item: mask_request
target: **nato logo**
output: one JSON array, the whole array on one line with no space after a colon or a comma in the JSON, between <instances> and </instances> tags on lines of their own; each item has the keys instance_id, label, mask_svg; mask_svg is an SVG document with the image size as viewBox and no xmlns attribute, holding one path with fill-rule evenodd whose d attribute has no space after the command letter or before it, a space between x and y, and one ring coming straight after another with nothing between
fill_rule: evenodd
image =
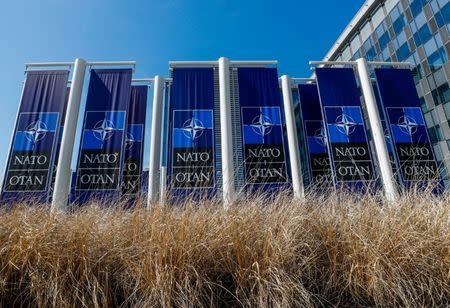
<instances>
[{"instance_id":1,"label":"nato logo","mask_svg":"<svg viewBox=\"0 0 450 308\"><path fill-rule=\"evenodd\" d=\"M323 147L326 147L327 145L327 139L325 131L323 127L319 128L321 129L316 130L315 134L314 135L314 139L317 144Z\"/></svg>"},{"instance_id":2,"label":"nato logo","mask_svg":"<svg viewBox=\"0 0 450 308\"><path fill-rule=\"evenodd\" d=\"M408 107L404 108L387 108L388 116L392 131L393 138L396 143L423 142L428 141L428 137L426 128L421 109L418 107Z\"/></svg>"},{"instance_id":3,"label":"nato logo","mask_svg":"<svg viewBox=\"0 0 450 308\"><path fill-rule=\"evenodd\" d=\"M26 134L26 138L30 141L34 143L34 144L43 139L46 135L48 131L47 124L39 119L38 121L32 123L27 127L25 132Z\"/></svg>"},{"instance_id":4,"label":"nato logo","mask_svg":"<svg viewBox=\"0 0 450 308\"><path fill-rule=\"evenodd\" d=\"M125 148L128 150L132 149L135 145L137 143L139 143L143 141L143 125L141 124L129 124L128 127L128 131L126 135L125 144Z\"/></svg>"},{"instance_id":5,"label":"nato logo","mask_svg":"<svg viewBox=\"0 0 450 308\"><path fill-rule=\"evenodd\" d=\"M366 140L363 118L360 107L356 106L344 106L342 107L325 107L325 114L327 122L327 126L329 131L329 138L331 143L365 142Z\"/></svg>"},{"instance_id":6,"label":"nato logo","mask_svg":"<svg viewBox=\"0 0 450 308\"><path fill-rule=\"evenodd\" d=\"M190 139L191 140L195 140L201 137L203 133L203 132L206 128L202 122L201 120L197 119L193 116L192 118L187 120L183 125L181 129L186 138Z\"/></svg>"},{"instance_id":7,"label":"nato logo","mask_svg":"<svg viewBox=\"0 0 450 308\"><path fill-rule=\"evenodd\" d=\"M408 134L410 136L417 132L418 126L417 122L412 118L406 115L402 117L399 120L398 124L397 124L399 128L404 134Z\"/></svg>"},{"instance_id":8,"label":"nato logo","mask_svg":"<svg viewBox=\"0 0 450 308\"><path fill-rule=\"evenodd\" d=\"M51 149L53 145L53 138L55 135L58 122L58 117L59 113L53 112L44 113L23 113L19 116L13 149L17 151L32 151L37 147Z\"/></svg>"},{"instance_id":9,"label":"nato logo","mask_svg":"<svg viewBox=\"0 0 450 308\"><path fill-rule=\"evenodd\" d=\"M82 148L85 149L102 149L107 145L108 148L121 148L123 133L125 126L125 116L126 112L122 111L87 111L86 114Z\"/></svg>"},{"instance_id":10,"label":"nato logo","mask_svg":"<svg viewBox=\"0 0 450 308\"><path fill-rule=\"evenodd\" d=\"M99 141L103 142L109 139L114 135L115 127L113 122L112 121L105 118L101 121L97 122L95 126L92 131L94 135L94 137L98 139Z\"/></svg>"},{"instance_id":11,"label":"nato logo","mask_svg":"<svg viewBox=\"0 0 450 308\"><path fill-rule=\"evenodd\" d=\"M213 129L213 110L173 110L173 144L174 148L182 148L205 147L212 147L214 138Z\"/></svg>"},{"instance_id":12,"label":"nato logo","mask_svg":"<svg viewBox=\"0 0 450 308\"><path fill-rule=\"evenodd\" d=\"M242 107L243 140L245 144L263 144L267 143L274 144L282 144L282 130L281 115L279 107Z\"/></svg>"},{"instance_id":13,"label":"nato logo","mask_svg":"<svg viewBox=\"0 0 450 308\"><path fill-rule=\"evenodd\" d=\"M327 148L328 142L326 133L325 129L323 125L323 121L317 120L306 120L305 123L306 135L307 133L308 146L310 153L316 154L319 153L327 153Z\"/></svg>"},{"instance_id":14,"label":"nato logo","mask_svg":"<svg viewBox=\"0 0 450 308\"><path fill-rule=\"evenodd\" d=\"M253 128L254 132L261 136L265 136L269 134L270 134L274 125L269 117L261 113L261 114L255 117L252 122L251 127Z\"/></svg>"},{"instance_id":15,"label":"nato logo","mask_svg":"<svg viewBox=\"0 0 450 308\"><path fill-rule=\"evenodd\" d=\"M348 136L352 134L355 130L357 124L350 115L344 113L344 110L341 116L340 114L337 118L336 117L335 124L336 128L343 134L347 135Z\"/></svg>"},{"instance_id":16,"label":"nato logo","mask_svg":"<svg viewBox=\"0 0 450 308\"><path fill-rule=\"evenodd\" d=\"M128 150L133 148L136 141L134 137L134 135L133 135L129 132L127 132L125 142L125 149L127 149Z\"/></svg>"}]
</instances>

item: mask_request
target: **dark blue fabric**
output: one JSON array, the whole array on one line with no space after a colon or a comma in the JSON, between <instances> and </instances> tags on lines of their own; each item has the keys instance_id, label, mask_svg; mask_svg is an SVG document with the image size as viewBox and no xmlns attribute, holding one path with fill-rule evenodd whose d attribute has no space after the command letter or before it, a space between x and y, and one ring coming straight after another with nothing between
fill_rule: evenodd
<instances>
[{"instance_id":1,"label":"dark blue fabric","mask_svg":"<svg viewBox=\"0 0 450 308\"><path fill-rule=\"evenodd\" d=\"M421 108L420 102L415 85L412 73L409 69L398 69L385 68L381 69L376 69L375 73L384 114L392 137L392 142L395 148L395 152L400 171L401 179L405 187L421 187L426 186L430 183L437 183L439 187L442 185L432 145L430 141L426 125ZM416 153L419 149L421 154Z\"/></svg>"},{"instance_id":2,"label":"dark blue fabric","mask_svg":"<svg viewBox=\"0 0 450 308\"><path fill-rule=\"evenodd\" d=\"M339 188L347 188L357 191L365 191L369 188L373 188L375 184L375 173L372 161L368 138L361 107L360 96L360 92L357 86L356 79L352 68L316 68L316 73L321 104L323 112L330 154L332 161L332 168L335 185Z\"/></svg>"},{"instance_id":3,"label":"dark blue fabric","mask_svg":"<svg viewBox=\"0 0 450 308\"><path fill-rule=\"evenodd\" d=\"M216 192L216 180L215 176L216 170L215 153L214 116L214 68L174 68L169 111L169 145L167 170L168 176L168 186L173 197L178 198L190 197L194 198L207 197L212 198Z\"/></svg>"},{"instance_id":4,"label":"dark blue fabric","mask_svg":"<svg viewBox=\"0 0 450 308\"><path fill-rule=\"evenodd\" d=\"M48 198L48 202L52 202L52 196L55 182L56 178L56 172L60 153L60 149L61 145L64 126L65 122L68 99L70 94L70 87L67 87L66 92L65 102L64 109L62 114L60 126L59 128L58 139L55 151L55 155L51 184L49 190Z\"/></svg>"},{"instance_id":5,"label":"dark blue fabric","mask_svg":"<svg viewBox=\"0 0 450 308\"><path fill-rule=\"evenodd\" d=\"M241 110L241 114L245 179L248 191L254 191L259 190L265 192L282 188L290 187L288 171L288 162L287 142L285 138L285 124L278 78L278 72L276 68L238 68L239 90L239 99ZM262 155L254 155L257 151Z\"/></svg>"},{"instance_id":6,"label":"dark blue fabric","mask_svg":"<svg viewBox=\"0 0 450 308\"><path fill-rule=\"evenodd\" d=\"M59 131L65 108L66 89L69 71L28 71L16 125L5 174L1 199L5 201L13 201L25 199L34 199L40 202L46 202L51 181L51 175L55 159L55 150L58 139Z\"/></svg>"},{"instance_id":7,"label":"dark blue fabric","mask_svg":"<svg viewBox=\"0 0 450 308\"><path fill-rule=\"evenodd\" d=\"M71 201L75 199L75 193L76 183L77 173L76 171L72 171L71 174L71 182L70 187L69 200L71 200Z\"/></svg>"},{"instance_id":8,"label":"dark blue fabric","mask_svg":"<svg viewBox=\"0 0 450 308\"><path fill-rule=\"evenodd\" d=\"M128 197L137 197L140 192L140 186L143 163L144 141L147 102L148 86L132 86L131 91L131 97L127 119L127 132L125 146L124 175L123 173L123 188L122 193Z\"/></svg>"},{"instance_id":9,"label":"dark blue fabric","mask_svg":"<svg viewBox=\"0 0 450 308\"><path fill-rule=\"evenodd\" d=\"M327 188L332 185L332 179L329 155L327 144L327 140L322 113L318 91L316 84L300 84L298 86L300 102L300 108L304 127L305 137L305 146L307 150L308 166L309 171L310 183L314 188Z\"/></svg>"},{"instance_id":10,"label":"dark blue fabric","mask_svg":"<svg viewBox=\"0 0 450 308\"><path fill-rule=\"evenodd\" d=\"M353 69L351 68L317 68L315 70L318 82L318 86L322 108L328 106L361 106L360 99L360 94L357 85Z\"/></svg>"},{"instance_id":11,"label":"dark blue fabric","mask_svg":"<svg viewBox=\"0 0 450 308\"><path fill-rule=\"evenodd\" d=\"M144 170L142 173L141 178L141 192L140 196L143 198L146 198L148 194L149 176L149 172L148 170Z\"/></svg>"},{"instance_id":12,"label":"dark blue fabric","mask_svg":"<svg viewBox=\"0 0 450 308\"><path fill-rule=\"evenodd\" d=\"M93 199L119 198L120 193L124 156L124 149L127 126L127 114L130 102L132 69L103 69L101 70L92 70L88 91L85 114L82 129L82 136L77 167L77 175L74 198L72 201L81 204Z\"/></svg>"},{"instance_id":13,"label":"dark blue fabric","mask_svg":"<svg viewBox=\"0 0 450 308\"><path fill-rule=\"evenodd\" d=\"M409 69L400 69L385 68L381 69L375 69L375 73L378 86L380 90L380 97L385 108L390 107L420 107L420 101L417 92L412 74Z\"/></svg>"},{"instance_id":14,"label":"dark blue fabric","mask_svg":"<svg viewBox=\"0 0 450 308\"><path fill-rule=\"evenodd\" d=\"M281 109L282 103L278 79L278 70L275 68L238 68L239 90L239 99L241 107L280 107Z\"/></svg>"},{"instance_id":15,"label":"dark blue fabric","mask_svg":"<svg viewBox=\"0 0 450 308\"><path fill-rule=\"evenodd\" d=\"M381 99L379 92L379 90L377 84L373 84L373 88L380 117L382 125L386 143L390 159L390 160L394 175L394 176L398 182L399 181L397 161L391 134L388 125L386 121L386 116Z\"/></svg>"}]
</instances>

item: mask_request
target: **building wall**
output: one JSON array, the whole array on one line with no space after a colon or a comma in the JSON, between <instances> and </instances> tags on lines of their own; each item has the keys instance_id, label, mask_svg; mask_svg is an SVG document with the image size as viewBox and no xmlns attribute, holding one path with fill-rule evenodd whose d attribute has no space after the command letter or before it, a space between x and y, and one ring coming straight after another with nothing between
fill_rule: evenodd
<instances>
[{"instance_id":1,"label":"building wall","mask_svg":"<svg viewBox=\"0 0 450 308\"><path fill-rule=\"evenodd\" d=\"M336 51L324 58L330 61L346 61L364 57L371 61L403 61L412 63L414 76L431 139L445 180L449 185L450 155L450 89L449 85L450 77L450 0L380 0L375 2L361 20L353 20L352 24L356 25L347 37L340 43ZM367 1L364 5L368 5L371 1Z\"/></svg>"}]
</instances>

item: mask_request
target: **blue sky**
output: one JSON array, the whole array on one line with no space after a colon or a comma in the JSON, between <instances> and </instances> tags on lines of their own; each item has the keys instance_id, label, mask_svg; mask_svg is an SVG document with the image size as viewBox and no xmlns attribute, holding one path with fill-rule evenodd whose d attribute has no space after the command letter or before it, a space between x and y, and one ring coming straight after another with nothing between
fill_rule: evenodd
<instances>
[{"instance_id":1,"label":"blue sky","mask_svg":"<svg viewBox=\"0 0 450 308\"><path fill-rule=\"evenodd\" d=\"M234 60L279 60L279 73L299 77L308 77L310 73L308 60L321 60L347 24L363 3L363 0L287 0L283 1L249 0L121 0L19 0L3 2L0 14L0 57L1 61L0 80L1 105L0 120L0 170L3 170L20 95L25 62L70 61L78 57L93 61L128 60L137 60L136 77L151 77L157 74L167 75L169 60L214 60L224 55Z\"/></svg>"}]
</instances>

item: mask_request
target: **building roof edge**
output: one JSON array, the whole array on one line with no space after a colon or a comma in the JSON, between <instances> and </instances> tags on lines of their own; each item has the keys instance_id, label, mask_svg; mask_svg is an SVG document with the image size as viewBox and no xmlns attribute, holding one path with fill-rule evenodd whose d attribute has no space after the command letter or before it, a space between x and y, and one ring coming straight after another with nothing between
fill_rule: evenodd
<instances>
[{"instance_id":1,"label":"building roof edge","mask_svg":"<svg viewBox=\"0 0 450 308\"><path fill-rule=\"evenodd\" d=\"M338 50L342 43L346 42L353 33L355 28L358 26L371 11L373 7L384 2L380 0L366 0L365 2L349 23L323 59L325 61L330 60L335 54Z\"/></svg>"}]
</instances>

